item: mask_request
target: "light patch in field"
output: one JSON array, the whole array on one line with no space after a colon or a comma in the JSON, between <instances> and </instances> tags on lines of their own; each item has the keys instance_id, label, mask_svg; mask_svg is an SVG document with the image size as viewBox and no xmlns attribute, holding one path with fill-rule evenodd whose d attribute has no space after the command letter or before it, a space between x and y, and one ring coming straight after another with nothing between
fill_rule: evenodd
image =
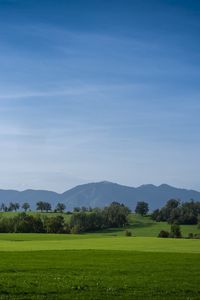
<instances>
[{"instance_id":1,"label":"light patch in field","mask_svg":"<svg viewBox=\"0 0 200 300\"><path fill-rule=\"evenodd\" d=\"M45 235L42 235L40 240L34 239L34 235L31 235L32 239L30 240L22 240L22 235L26 239L27 234L20 235L20 239L13 240L18 236L14 234L10 235L10 239L3 239L3 235L0 236L0 251L30 251L53 250L120 250L131 251L154 252L165 252L188 253L200 253L200 240L184 239L162 239L151 237L97 237L94 235L62 235L62 240L60 235L51 235L48 240L48 234L46 238L41 238Z\"/></svg>"}]
</instances>

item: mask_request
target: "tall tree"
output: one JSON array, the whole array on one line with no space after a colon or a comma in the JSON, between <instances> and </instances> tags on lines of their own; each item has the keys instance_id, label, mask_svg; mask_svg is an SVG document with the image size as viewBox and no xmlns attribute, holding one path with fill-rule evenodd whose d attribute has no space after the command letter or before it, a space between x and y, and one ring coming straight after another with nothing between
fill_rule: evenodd
<instances>
[{"instance_id":1,"label":"tall tree","mask_svg":"<svg viewBox=\"0 0 200 300\"><path fill-rule=\"evenodd\" d=\"M44 209L47 213L48 212L52 210L51 205L50 203L46 202L44 202Z\"/></svg>"},{"instance_id":2,"label":"tall tree","mask_svg":"<svg viewBox=\"0 0 200 300\"><path fill-rule=\"evenodd\" d=\"M143 216L147 214L149 210L148 203L144 202L145 201L140 201L139 203L138 201L135 209L135 212Z\"/></svg>"},{"instance_id":3,"label":"tall tree","mask_svg":"<svg viewBox=\"0 0 200 300\"><path fill-rule=\"evenodd\" d=\"M15 210L16 212L16 207L15 203L11 202L10 202L8 207L8 211L14 211Z\"/></svg>"},{"instance_id":4,"label":"tall tree","mask_svg":"<svg viewBox=\"0 0 200 300\"><path fill-rule=\"evenodd\" d=\"M129 208L124 205L117 202L112 202L110 205L110 206L104 208L103 213L105 220L105 225L109 227L121 227L126 225L127 223L128 225L128 215L130 212Z\"/></svg>"},{"instance_id":5,"label":"tall tree","mask_svg":"<svg viewBox=\"0 0 200 300\"><path fill-rule=\"evenodd\" d=\"M3 203L2 203L0 207L0 210L5 212L7 209L6 205Z\"/></svg>"},{"instance_id":6,"label":"tall tree","mask_svg":"<svg viewBox=\"0 0 200 300\"><path fill-rule=\"evenodd\" d=\"M58 212L63 213L66 208L65 204L63 203L58 203L55 210Z\"/></svg>"},{"instance_id":7,"label":"tall tree","mask_svg":"<svg viewBox=\"0 0 200 300\"><path fill-rule=\"evenodd\" d=\"M39 211L43 212L45 208L44 206L44 202L42 201L40 201L36 203L36 210L41 210Z\"/></svg>"},{"instance_id":8,"label":"tall tree","mask_svg":"<svg viewBox=\"0 0 200 300\"><path fill-rule=\"evenodd\" d=\"M19 211L20 205L19 203L18 203L14 203L13 209L14 207L15 213L18 209Z\"/></svg>"},{"instance_id":9,"label":"tall tree","mask_svg":"<svg viewBox=\"0 0 200 300\"><path fill-rule=\"evenodd\" d=\"M30 206L28 202L24 202L26 203L23 203L22 208L22 210L23 208L26 213L29 208L30 210Z\"/></svg>"}]
</instances>

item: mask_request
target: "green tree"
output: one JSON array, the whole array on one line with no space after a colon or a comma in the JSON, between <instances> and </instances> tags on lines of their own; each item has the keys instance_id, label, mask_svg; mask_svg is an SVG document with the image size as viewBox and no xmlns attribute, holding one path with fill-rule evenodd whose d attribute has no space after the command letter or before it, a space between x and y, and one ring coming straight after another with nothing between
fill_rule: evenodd
<instances>
[{"instance_id":1,"label":"green tree","mask_svg":"<svg viewBox=\"0 0 200 300\"><path fill-rule=\"evenodd\" d=\"M40 201L36 203L36 209L42 211L40 212L46 211L47 212L51 211L52 207L51 209L51 204L47 202L41 201Z\"/></svg>"},{"instance_id":2,"label":"green tree","mask_svg":"<svg viewBox=\"0 0 200 300\"><path fill-rule=\"evenodd\" d=\"M14 203L14 209L15 211L19 210L20 206L20 204L18 203Z\"/></svg>"},{"instance_id":3,"label":"green tree","mask_svg":"<svg viewBox=\"0 0 200 300\"><path fill-rule=\"evenodd\" d=\"M44 202L44 209L47 213L48 212L52 210L51 205L49 202Z\"/></svg>"},{"instance_id":4,"label":"green tree","mask_svg":"<svg viewBox=\"0 0 200 300\"><path fill-rule=\"evenodd\" d=\"M143 216L147 214L149 210L148 203L147 203L143 201L139 201L141 202L137 202L137 204L135 210L136 213L141 215Z\"/></svg>"},{"instance_id":5,"label":"green tree","mask_svg":"<svg viewBox=\"0 0 200 300\"><path fill-rule=\"evenodd\" d=\"M37 216L29 215L24 212L20 213L14 217L14 226L15 224L14 230L15 232L32 233L40 233L44 232L43 223L40 217L41 216Z\"/></svg>"},{"instance_id":6,"label":"green tree","mask_svg":"<svg viewBox=\"0 0 200 300\"><path fill-rule=\"evenodd\" d=\"M180 200L172 199L166 203L166 205L159 210L155 210L152 214L151 216L153 220L160 221L166 221L171 224L177 223L178 224L186 224L190 225L199 223L198 222L198 216L200 213L200 201L189 200L191 201L181 203Z\"/></svg>"},{"instance_id":7,"label":"green tree","mask_svg":"<svg viewBox=\"0 0 200 300\"><path fill-rule=\"evenodd\" d=\"M74 207L73 212L80 212L81 211L80 207Z\"/></svg>"},{"instance_id":8,"label":"green tree","mask_svg":"<svg viewBox=\"0 0 200 300\"><path fill-rule=\"evenodd\" d=\"M70 233L73 234L79 234L83 231L81 231L81 227L78 225L74 225L71 229Z\"/></svg>"},{"instance_id":9,"label":"green tree","mask_svg":"<svg viewBox=\"0 0 200 300\"><path fill-rule=\"evenodd\" d=\"M167 209L171 210L176 208L179 207L180 203L180 200L175 199L171 199L167 201L166 206Z\"/></svg>"},{"instance_id":10,"label":"green tree","mask_svg":"<svg viewBox=\"0 0 200 300\"><path fill-rule=\"evenodd\" d=\"M45 206L43 201L40 201L36 203L36 210L40 210L42 213L45 209Z\"/></svg>"},{"instance_id":11,"label":"green tree","mask_svg":"<svg viewBox=\"0 0 200 300\"><path fill-rule=\"evenodd\" d=\"M58 203L55 209L57 213L58 212L63 213L66 208L65 204L63 203Z\"/></svg>"},{"instance_id":12,"label":"green tree","mask_svg":"<svg viewBox=\"0 0 200 300\"><path fill-rule=\"evenodd\" d=\"M8 211L14 211L14 208L15 206L13 202L10 202L8 206Z\"/></svg>"},{"instance_id":13,"label":"green tree","mask_svg":"<svg viewBox=\"0 0 200 300\"><path fill-rule=\"evenodd\" d=\"M10 202L8 209L8 211L15 211L16 212L20 207L19 203L16 203Z\"/></svg>"},{"instance_id":14,"label":"green tree","mask_svg":"<svg viewBox=\"0 0 200 300\"><path fill-rule=\"evenodd\" d=\"M156 221L160 221L160 211L161 210L157 209L153 211L151 215L151 218Z\"/></svg>"},{"instance_id":15,"label":"green tree","mask_svg":"<svg viewBox=\"0 0 200 300\"><path fill-rule=\"evenodd\" d=\"M180 225L176 224L172 224L171 226L170 237L177 238L181 238L182 236Z\"/></svg>"},{"instance_id":16,"label":"green tree","mask_svg":"<svg viewBox=\"0 0 200 300\"><path fill-rule=\"evenodd\" d=\"M24 202L26 203L23 203L22 208L22 210L23 208L26 213L29 208L30 210L30 206L28 202Z\"/></svg>"},{"instance_id":17,"label":"green tree","mask_svg":"<svg viewBox=\"0 0 200 300\"><path fill-rule=\"evenodd\" d=\"M47 233L62 233L64 232L64 228L65 224L64 217L60 215L59 216L53 217L46 217L44 220L44 227Z\"/></svg>"},{"instance_id":18,"label":"green tree","mask_svg":"<svg viewBox=\"0 0 200 300\"><path fill-rule=\"evenodd\" d=\"M124 226L128 224L128 215L130 212L129 208L124 205L117 202L112 202L110 205L110 206L104 208L103 213L105 224L103 224L107 227L120 227Z\"/></svg>"},{"instance_id":19,"label":"green tree","mask_svg":"<svg viewBox=\"0 0 200 300\"><path fill-rule=\"evenodd\" d=\"M5 204L3 202L0 207L0 210L5 212L6 210L7 212L7 208Z\"/></svg>"},{"instance_id":20,"label":"green tree","mask_svg":"<svg viewBox=\"0 0 200 300\"><path fill-rule=\"evenodd\" d=\"M87 207L83 206L81 207L81 211L85 212L88 211Z\"/></svg>"}]
</instances>

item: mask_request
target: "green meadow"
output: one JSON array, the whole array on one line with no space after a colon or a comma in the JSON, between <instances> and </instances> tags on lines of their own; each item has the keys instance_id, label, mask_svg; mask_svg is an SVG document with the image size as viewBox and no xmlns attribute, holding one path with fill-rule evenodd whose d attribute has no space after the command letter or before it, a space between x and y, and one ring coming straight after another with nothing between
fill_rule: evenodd
<instances>
[{"instance_id":1,"label":"green meadow","mask_svg":"<svg viewBox=\"0 0 200 300\"><path fill-rule=\"evenodd\" d=\"M129 217L129 223L130 225L126 228L133 233L131 234L135 236L153 237L157 237L158 233L162 230L165 230L170 231L170 226L168 223L164 222L156 222L152 220L151 220L149 216L143 217L139 215L135 214L130 214ZM196 234L200 233L200 229L197 228L197 225L181 225L181 230L184 237L187 237L189 233L193 233ZM105 234L114 235L118 235L123 236L124 234L124 228L118 229L120 228L115 228L117 229L112 229L104 230L103 233Z\"/></svg>"},{"instance_id":2,"label":"green meadow","mask_svg":"<svg viewBox=\"0 0 200 300\"><path fill-rule=\"evenodd\" d=\"M0 251L13 252L49 250L109 250L116 251L114 250L131 251L154 252L163 252L186 253L200 253L200 240L196 239L164 239L153 237L137 237L107 236L92 234L76 235L68 234L70 235L48 234L0 234Z\"/></svg>"},{"instance_id":3,"label":"green meadow","mask_svg":"<svg viewBox=\"0 0 200 300\"><path fill-rule=\"evenodd\" d=\"M31 299L88 299L92 300L113 299L119 299L124 300L128 299L177 300L200 300L200 239L164 239L156 237L161 229L169 229L169 225L165 223L156 223L147 217L141 217L137 215L130 215L130 224L128 229L133 233L133 237L126 237L124 233L126 228L107 230L95 233L81 234L4 234L0 233L0 299L26 300ZM196 225L181 226L183 235L187 236L189 232L200 233Z\"/></svg>"},{"instance_id":4,"label":"green meadow","mask_svg":"<svg viewBox=\"0 0 200 300\"><path fill-rule=\"evenodd\" d=\"M61 251L8 252L0 252L0 267L1 271L0 282L0 299L98 299L161 299L159 300L168 299L192 299L199 300L200 296L199 275L200 277L200 255L187 253L159 253L130 251L92 250L67 250Z\"/></svg>"}]
</instances>

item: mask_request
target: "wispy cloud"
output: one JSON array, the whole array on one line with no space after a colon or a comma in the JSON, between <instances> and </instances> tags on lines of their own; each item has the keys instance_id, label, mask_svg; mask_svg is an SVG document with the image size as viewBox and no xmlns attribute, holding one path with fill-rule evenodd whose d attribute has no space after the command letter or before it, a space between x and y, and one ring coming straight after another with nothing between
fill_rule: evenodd
<instances>
[{"instance_id":1,"label":"wispy cloud","mask_svg":"<svg viewBox=\"0 0 200 300\"><path fill-rule=\"evenodd\" d=\"M0 90L0 100L7 99L14 99L40 97L45 97L66 96L77 96L85 94L85 95L92 94L97 94L110 93L122 91L124 90L129 91L136 91L143 90L147 88L147 85L142 84L138 83L134 84L98 84L81 84L74 85L74 83L71 85L67 87L67 85L63 86L63 82L61 85L57 81L56 85L61 87L57 88L45 90L36 90L32 89L32 90L17 89L9 87L12 91L12 93L8 92L10 91L5 91L5 87L1 92L1 87Z\"/></svg>"}]
</instances>

